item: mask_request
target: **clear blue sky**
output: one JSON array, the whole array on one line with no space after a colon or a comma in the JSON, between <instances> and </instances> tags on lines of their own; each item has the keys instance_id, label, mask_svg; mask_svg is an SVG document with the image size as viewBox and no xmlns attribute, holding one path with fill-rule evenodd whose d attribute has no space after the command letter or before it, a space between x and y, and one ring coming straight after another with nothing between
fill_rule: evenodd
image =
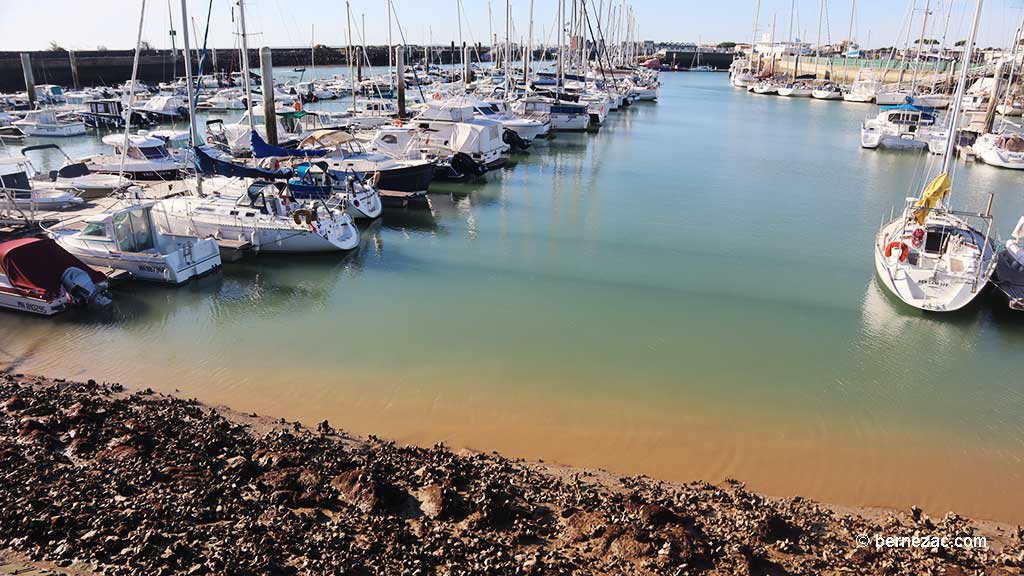
<instances>
[{"instance_id":1,"label":"clear blue sky","mask_svg":"<svg viewBox=\"0 0 1024 576\"><path fill-rule=\"evenodd\" d=\"M68 49L92 49L101 44L109 49L134 47L141 0L0 0L0 50L44 49L52 39ZM755 0L632 0L643 38L659 41L750 41ZM317 42L329 45L345 44L345 2L341 0L247 0L247 22L251 34L250 45L293 46L308 45L313 24ZM409 43L424 43L431 35L435 44L458 40L457 0L393 0ZM905 24L910 0L858 0L854 37L872 47L893 45ZM1006 45L1024 15L1024 0L986 0L979 42L983 45ZM505 0L463 0L463 39L488 43L488 7L494 32L504 37ZM973 0L928 0L934 12L928 25L928 37L941 38L947 12L952 5L948 38L965 38ZM374 45L387 41L386 0L350 0L357 26L365 13L367 42ZM148 0L143 38L156 47L168 47L168 0ZM209 44L223 48L235 46L231 16L232 0L214 0ZM789 37L792 0L762 0L759 28L765 33L776 17L778 38ZM827 0L828 25L822 35L836 41L847 36L850 20L851 0ZM557 0L535 0L534 41L553 41ZM819 0L798 0L793 34L816 41ZM529 0L513 0L514 38L527 36ZM209 0L189 0L190 14L201 30L205 24ZM926 0L917 0L918 12L915 19L913 38L920 34L921 10ZM176 25L180 29L180 0L169 0ZM593 5L607 7L610 0L586 0Z\"/></svg>"}]
</instances>

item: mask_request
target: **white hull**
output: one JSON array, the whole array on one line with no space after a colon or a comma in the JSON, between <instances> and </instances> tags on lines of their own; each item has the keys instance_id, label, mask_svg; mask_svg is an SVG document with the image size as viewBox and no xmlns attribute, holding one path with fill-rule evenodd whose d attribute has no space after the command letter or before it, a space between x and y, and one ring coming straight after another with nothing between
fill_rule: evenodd
<instances>
[{"instance_id":1,"label":"white hull","mask_svg":"<svg viewBox=\"0 0 1024 576\"><path fill-rule=\"evenodd\" d=\"M221 266L219 248L215 240L208 238L196 242L196 258L189 261L183 261L175 255L168 256L156 254L137 253L133 254L107 252L85 249L73 243L64 242L58 237L58 243L85 263L95 267L103 267L130 272L133 277L149 281L178 285L216 270ZM197 252L202 252L201 258Z\"/></svg>"},{"instance_id":2,"label":"white hull","mask_svg":"<svg viewBox=\"0 0 1024 576\"><path fill-rule=\"evenodd\" d=\"M586 130L589 126L590 122L590 118L589 114L573 114L551 113L550 120L551 129L565 131L579 131Z\"/></svg>"},{"instance_id":3,"label":"white hull","mask_svg":"<svg viewBox=\"0 0 1024 576\"><path fill-rule=\"evenodd\" d=\"M989 249L980 261L982 268L980 272L969 270L957 273L936 266L926 265L920 266L901 261L899 252L892 252L888 258L885 254L888 244L895 240L910 246L912 239L900 237L900 231L904 228L903 219L899 218L885 226L878 234L875 241L874 254L877 275L883 287L906 304L916 309L935 312L950 312L961 309L971 303L988 283L994 267L993 251ZM950 222L958 222L950 217Z\"/></svg>"},{"instance_id":4,"label":"white hull","mask_svg":"<svg viewBox=\"0 0 1024 576\"><path fill-rule=\"evenodd\" d=\"M84 122L73 122L54 125L39 124L28 122L17 121L12 123L24 132L27 136L42 137L68 137L86 134L86 126Z\"/></svg>"},{"instance_id":5,"label":"white hull","mask_svg":"<svg viewBox=\"0 0 1024 576\"><path fill-rule=\"evenodd\" d=\"M795 97L808 98L812 97L812 90L805 88L795 88L783 87L778 89L777 94L784 97Z\"/></svg>"},{"instance_id":6,"label":"white hull","mask_svg":"<svg viewBox=\"0 0 1024 576\"><path fill-rule=\"evenodd\" d=\"M28 297L16 294L0 289L0 308L4 308L47 316L52 316L61 312L68 308L70 301L65 297L61 297L55 300L50 301Z\"/></svg>"},{"instance_id":7,"label":"white hull","mask_svg":"<svg viewBox=\"0 0 1024 576\"><path fill-rule=\"evenodd\" d=\"M353 219L374 219L380 217L383 207L378 191L372 187L368 187L364 190L356 193L348 202L346 207L346 211Z\"/></svg>"},{"instance_id":8,"label":"white hull","mask_svg":"<svg viewBox=\"0 0 1024 576\"><path fill-rule=\"evenodd\" d=\"M878 92L875 97L876 103L880 106L886 106L906 104L910 96L908 93L902 92Z\"/></svg>"},{"instance_id":9,"label":"white hull","mask_svg":"<svg viewBox=\"0 0 1024 576\"><path fill-rule=\"evenodd\" d=\"M874 102L875 98L875 94L861 93L855 93L852 92L843 94L843 100L847 102L862 103L869 103Z\"/></svg>"},{"instance_id":10,"label":"white hull","mask_svg":"<svg viewBox=\"0 0 1024 576\"><path fill-rule=\"evenodd\" d=\"M813 98L817 99L826 100L840 100L843 96L841 91L835 90L813 90L812 93Z\"/></svg>"}]
</instances>

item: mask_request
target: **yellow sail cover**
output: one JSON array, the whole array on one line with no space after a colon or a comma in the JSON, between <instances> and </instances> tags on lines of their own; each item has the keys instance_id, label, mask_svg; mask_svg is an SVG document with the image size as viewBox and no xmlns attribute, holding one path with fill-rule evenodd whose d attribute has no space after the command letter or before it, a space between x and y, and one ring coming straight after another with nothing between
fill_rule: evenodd
<instances>
[{"instance_id":1,"label":"yellow sail cover","mask_svg":"<svg viewBox=\"0 0 1024 576\"><path fill-rule=\"evenodd\" d=\"M934 209L938 204L940 200L945 198L949 193L951 185L951 180L948 172L943 172L929 183L922 191L920 199L915 204L916 207L921 209L915 211L915 218L919 225L923 226L929 209Z\"/></svg>"}]
</instances>

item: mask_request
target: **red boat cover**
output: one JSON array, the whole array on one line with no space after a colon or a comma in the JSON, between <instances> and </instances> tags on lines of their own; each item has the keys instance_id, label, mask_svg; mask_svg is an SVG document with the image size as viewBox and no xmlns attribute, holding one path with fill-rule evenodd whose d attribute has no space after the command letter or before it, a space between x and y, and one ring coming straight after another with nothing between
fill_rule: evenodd
<instances>
[{"instance_id":1,"label":"red boat cover","mask_svg":"<svg viewBox=\"0 0 1024 576\"><path fill-rule=\"evenodd\" d=\"M88 273L94 282L99 283L108 280L103 274L93 269L62 248L53 239L27 238L0 243L0 269L7 277L11 285L29 296L50 300L59 296L61 291L61 276L70 267L77 267Z\"/></svg>"}]
</instances>

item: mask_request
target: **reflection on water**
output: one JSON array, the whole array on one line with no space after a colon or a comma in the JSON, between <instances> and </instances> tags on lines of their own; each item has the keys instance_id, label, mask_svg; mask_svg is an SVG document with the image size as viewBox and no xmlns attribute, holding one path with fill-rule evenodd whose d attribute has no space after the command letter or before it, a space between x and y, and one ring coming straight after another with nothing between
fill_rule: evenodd
<instances>
[{"instance_id":1,"label":"reflection on water","mask_svg":"<svg viewBox=\"0 0 1024 576\"><path fill-rule=\"evenodd\" d=\"M310 422L325 419L350 430L430 445L434 441L681 480L740 477L759 489L853 504L926 507L1010 520L1024 520L1024 497L1012 488L1024 482L1024 395L1018 369L1024 359L1024 317L1006 313L994 294L963 314L933 317L905 309L885 296L873 279L871 243L882 217L924 182L933 159L921 154L860 150L857 128L869 107L750 95L730 88L723 75L666 75L660 102L613 113L597 134L557 134L481 180L435 184L428 208L392 211L362 230L362 248L353 254L298 257L259 255L179 290L129 283L117 289L113 311L99 315L78 312L52 320L0 313L0 363L15 370L123 381ZM994 192L997 227L1007 231L1024 209L1021 174L960 164L953 196L957 205L977 209L986 192ZM95 137L68 141L81 155L97 148Z\"/></svg>"}]
</instances>

